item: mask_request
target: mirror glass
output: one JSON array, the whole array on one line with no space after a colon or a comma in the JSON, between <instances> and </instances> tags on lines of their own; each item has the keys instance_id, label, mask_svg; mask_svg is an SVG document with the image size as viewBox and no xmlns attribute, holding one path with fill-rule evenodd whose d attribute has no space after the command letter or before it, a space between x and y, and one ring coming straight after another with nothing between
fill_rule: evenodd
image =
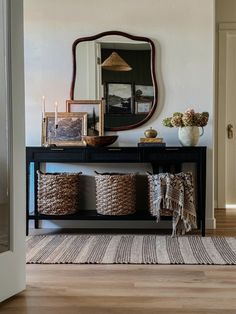
<instances>
[{"instance_id":1,"label":"mirror glass","mask_svg":"<svg viewBox=\"0 0 236 314\"><path fill-rule=\"evenodd\" d=\"M154 46L150 40L140 37L136 37L130 38L115 34L110 34L96 38L91 40L92 37L84 38L75 42L74 46L74 79L71 90L71 99L78 100L82 100L105 99L105 111L104 122L105 130L122 130L134 128L146 122L152 115L156 107L157 90L155 74L153 70L154 66Z\"/></svg>"}]
</instances>

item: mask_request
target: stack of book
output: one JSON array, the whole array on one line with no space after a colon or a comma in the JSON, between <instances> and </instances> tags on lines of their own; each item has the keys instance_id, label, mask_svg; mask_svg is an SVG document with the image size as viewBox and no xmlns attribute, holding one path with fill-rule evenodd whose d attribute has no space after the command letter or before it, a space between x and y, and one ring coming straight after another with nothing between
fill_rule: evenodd
<instances>
[{"instance_id":1,"label":"stack of book","mask_svg":"<svg viewBox=\"0 0 236 314\"><path fill-rule=\"evenodd\" d=\"M167 145L165 144L167 143L163 142L163 138L140 138L140 142L138 144L139 147L162 147Z\"/></svg>"}]
</instances>

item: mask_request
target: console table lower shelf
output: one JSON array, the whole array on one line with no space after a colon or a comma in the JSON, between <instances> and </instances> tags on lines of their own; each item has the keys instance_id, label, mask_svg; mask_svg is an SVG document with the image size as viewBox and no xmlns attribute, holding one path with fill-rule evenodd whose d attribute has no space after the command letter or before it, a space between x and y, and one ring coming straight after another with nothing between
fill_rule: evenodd
<instances>
[{"instance_id":1,"label":"console table lower shelf","mask_svg":"<svg viewBox=\"0 0 236 314\"><path fill-rule=\"evenodd\" d=\"M154 174L164 172L179 173L182 169L183 164L190 163L195 163L196 195L197 226L203 236L205 236L205 208L206 186L206 147L197 146L199 147L104 147L100 148L80 147L26 147L26 232L28 235L29 220L34 220L34 228L39 228L39 220L89 220L100 221L104 220L121 221L154 221L157 219L150 215L148 211L143 212L139 211L132 215L116 216L107 216L98 214L95 210L80 210L77 214L60 216L52 215L42 215L38 212L37 199L37 192L38 188L37 177L37 173L42 163L85 163L89 165L91 163L116 164L133 163L150 163ZM30 199L31 165L33 165L34 189L34 214L31 214L30 207ZM163 220L170 220L172 217L163 217Z\"/></svg>"},{"instance_id":2,"label":"console table lower shelf","mask_svg":"<svg viewBox=\"0 0 236 314\"><path fill-rule=\"evenodd\" d=\"M115 221L126 220L132 220L143 221L141 220L150 221L154 221L157 219L156 218L145 212L137 212L133 214L129 215L111 216L113 215L104 215L98 214L96 210L81 210L77 213L68 215L48 215L38 214L37 216L32 214L29 215L28 218L33 220L37 219L38 221L43 220L111 220ZM161 217L161 220L170 220L173 218L171 217Z\"/></svg>"},{"instance_id":3,"label":"console table lower shelf","mask_svg":"<svg viewBox=\"0 0 236 314\"><path fill-rule=\"evenodd\" d=\"M30 219L36 221L37 221L37 229L38 227L39 221L53 220L60 221L76 221L80 220L81 221L85 220L90 221L145 221L156 221L156 217L150 215L150 213L145 211L137 211L136 213L129 215L122 215L118 216L108 215L104 215L98 214L96 210L79 210L78 212L74 214L64 215L47 215L39 214L35 215L31 214L28 217L29 221ZM172 217L168 216L160 217L160 221L171 221ZM156 230L158 231L158 227Z\"/></svg>"}]
</instances>

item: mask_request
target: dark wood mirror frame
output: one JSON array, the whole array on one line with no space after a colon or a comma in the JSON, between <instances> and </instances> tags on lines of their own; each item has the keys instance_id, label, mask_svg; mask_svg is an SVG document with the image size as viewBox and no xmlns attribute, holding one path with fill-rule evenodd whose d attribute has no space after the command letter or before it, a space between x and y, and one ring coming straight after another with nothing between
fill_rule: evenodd
<instances>
[{"instance_id":1,"label":"dark wood mirror frame","mask_svg":"<svg viewBox=\"0 0 236 314\"><path fill-rule=\"evenodd\" d=\"M79 43L86 41L92 41L100 38L106 36L112 35L116 35L126 37L132 40L146 42L150 44L151 50L151 65L150 63L154 94L153 105L148 115L142 120L137 123L131 125L116 127L111 127L106 131L116 131L127 130L135 128L147 122L152 116L157 108L158 92L157 82L155 70L155 46L152 40L146 37L137 36L129 34L124 32L118 31L107 31L92 36L86 37L82 37L75 40L72 46L73 67L72 78L70 93L70 99L74 101L74 93L76 77L77 70L76 55L76 48Z\"/></svg>"}]
</instances>

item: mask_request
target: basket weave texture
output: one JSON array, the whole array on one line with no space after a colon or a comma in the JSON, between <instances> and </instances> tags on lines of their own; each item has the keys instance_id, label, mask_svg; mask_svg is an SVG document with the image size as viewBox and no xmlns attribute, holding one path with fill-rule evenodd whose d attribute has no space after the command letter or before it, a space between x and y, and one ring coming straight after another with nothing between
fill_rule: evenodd
<instances>
[{"instance_id":1,"label":"basket weave texture","mask_svg":"<svg viewBox=\"0 0 236 314\"><path fill-rule=\"evenodd\" d=\"M157 191L155 187L156 185L156 179L155 181L156 175L154 174L152 175L150 174L147 175L148 183L148 196L149 210L152 216L156 216L156 201L158 198ZM161 209L160 212L160 216L172 216L172 212L168 209Z\"/></svg>"},{"instance_id":2,"label":"basket weave texture","mask_svg":"<svg viewBox=\"0 0 236 314\"><path fill-rule=\"evenodd\" d=\"M136 196L135 181L135 174L95 174L96 190L96 205L98 213L104 215L118 215L116 216L133 214L136 210L135 205Z\"/></svg>"},{"instance_id":3,"label":"basket weave texture","mask_svg":"<svg viewBox=\"0 0 236 314\"><path fill-rule=\"evenodd\" d=\"M80 173L42 173L38 170L38 211L40 214L51 215L61 215L74 214L79 208L79 177Z\"/></svg>"}]
</instances>

